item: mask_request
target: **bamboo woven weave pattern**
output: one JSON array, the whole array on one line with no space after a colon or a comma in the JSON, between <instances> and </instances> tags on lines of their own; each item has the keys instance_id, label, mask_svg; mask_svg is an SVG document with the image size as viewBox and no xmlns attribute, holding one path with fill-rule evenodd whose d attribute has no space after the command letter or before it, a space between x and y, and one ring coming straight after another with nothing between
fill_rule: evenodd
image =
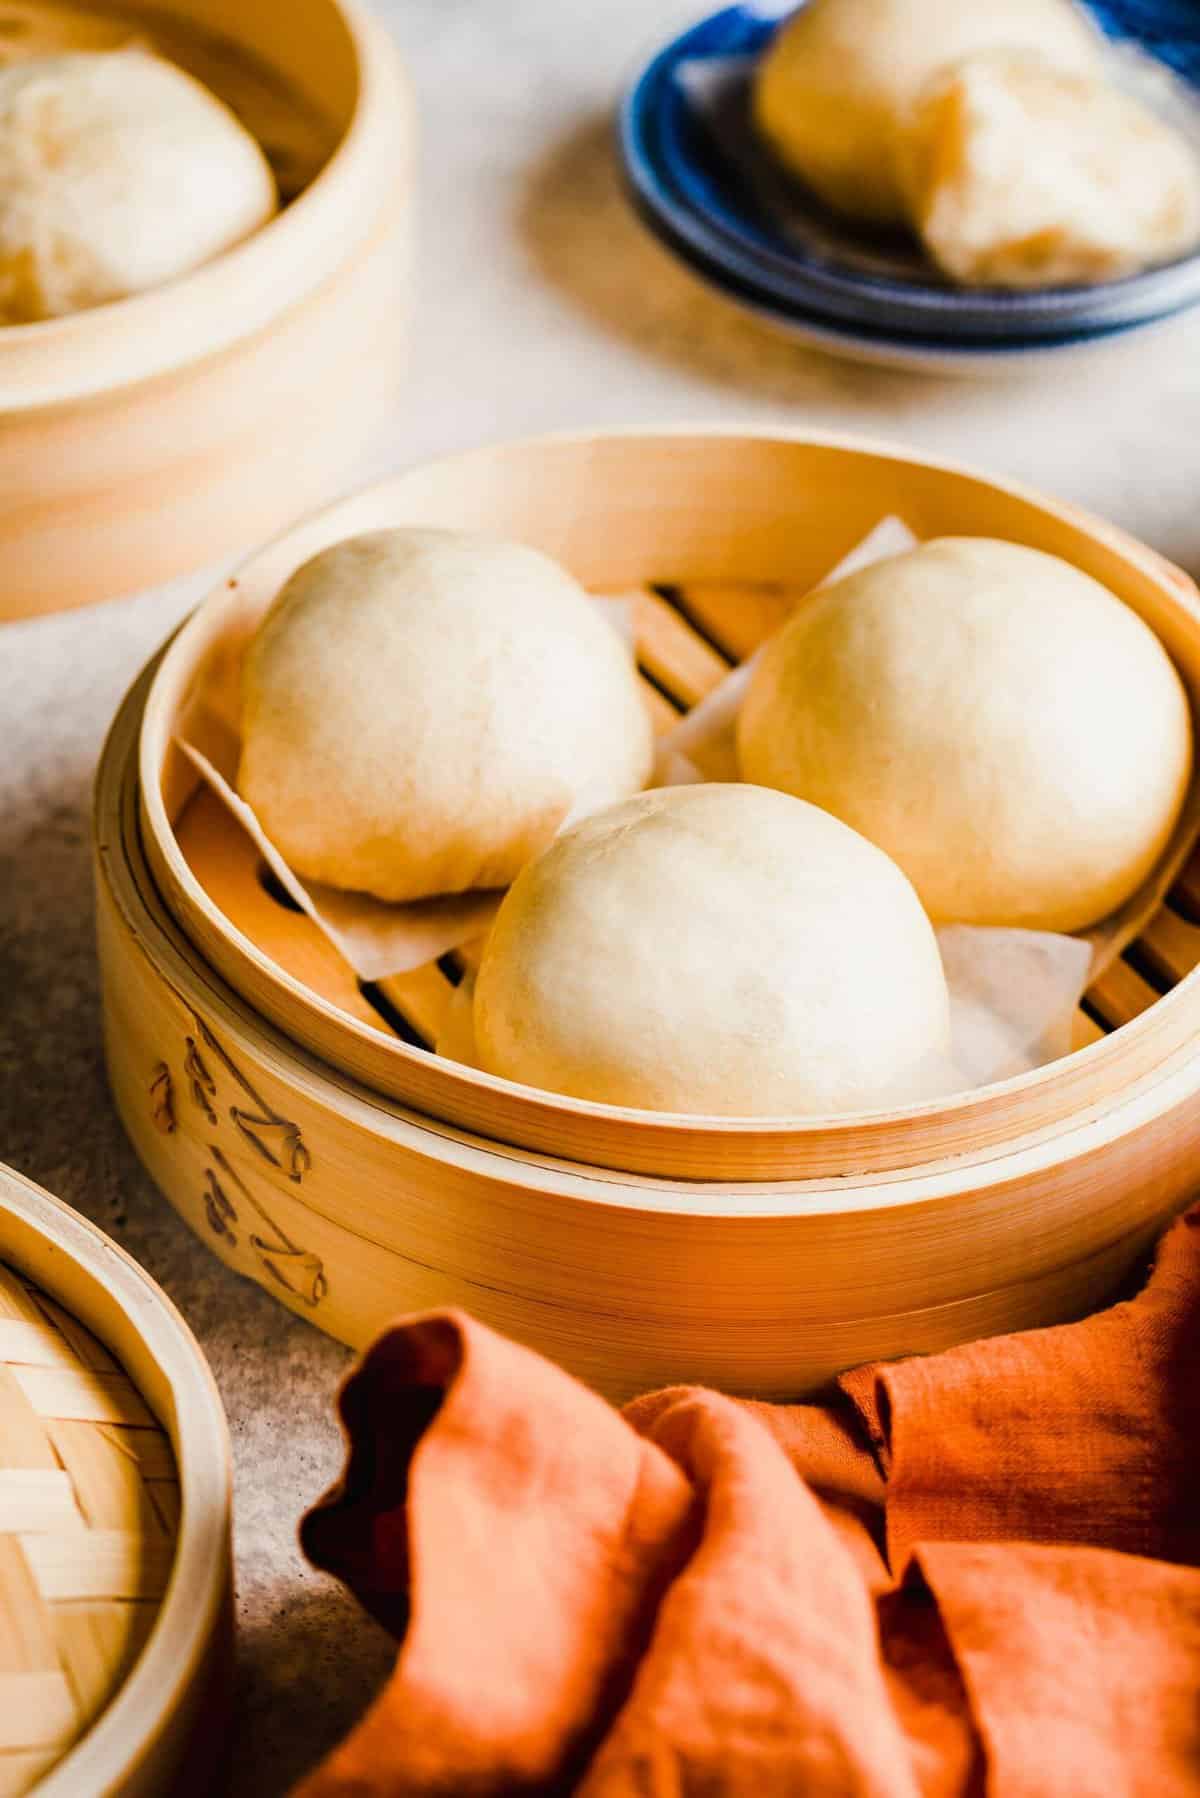
<instances>
[{"instance_id":1,"label":"bamboo woven weave pattern","mask_svg":"<svg viewBox=\"0 0 1200 1798\"><path fill-rule=\"evenodd\" d=\"M103 1346L65 1310L0 1263L0 1798L28 1792L90 1725L125 1679L150 1631L170 1575L179 1513L179 1488L171 1445L130 1380Z\"/></svg>"}]
</instances>

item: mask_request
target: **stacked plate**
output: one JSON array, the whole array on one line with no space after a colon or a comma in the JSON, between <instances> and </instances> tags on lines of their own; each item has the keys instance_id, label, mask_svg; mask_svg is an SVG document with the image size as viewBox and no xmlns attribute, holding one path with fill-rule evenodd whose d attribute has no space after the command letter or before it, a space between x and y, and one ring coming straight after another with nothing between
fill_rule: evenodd
<instances>
[{"instance_id":1,"label":"stacked plate","mask_svg":"<svg viewBox=\"0 0 1200 1798\"><path fill-rule=\"evenodd\" d=\"M642 67L619 109L619 143L624 176L634 205L655 236L725 296L802 337L863 359L940 368L998 368L1035 355L1095 347L1176 316L1200 301L1200 253L1115 282L1026 292L955 288L939 275L915 243L899 236L872 235L831 215L782 172L756 137L749 107L756 66L778 28L786 8L737 4L714 14L669 41ZM1096 0L1088 8L1113 44L1114 69L1200 142L1200 6L1189 0Z\"/></svg>"}]
</instances>

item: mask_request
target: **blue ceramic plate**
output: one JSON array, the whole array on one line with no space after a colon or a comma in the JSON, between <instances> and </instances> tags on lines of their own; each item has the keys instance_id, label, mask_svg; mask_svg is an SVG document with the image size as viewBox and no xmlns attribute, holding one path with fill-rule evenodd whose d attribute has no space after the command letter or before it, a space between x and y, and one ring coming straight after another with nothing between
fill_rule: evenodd
<instances>
[{"instance_id":1,"label":"blue ceramic plate","mask_svg":"<svg viewBox=\"0 0 1200 1798\"><path fill-rule=\"evenodd\" d=\"M639 211L657 235L725 290L799 328L820 324L847 338L940 356L968 350L975 356L1094 342L1175 314L1200 300L1200 254L1114 283L1024 293L954 288L942 279L914 245L899 237L867 236L809 202L758 145L748 114L753 67L778 28L778 20L747 4L723 10L685 31L654 55L638 75L620 109L620 146L626 180ZM1149 56L1157 60L1165 86L1155 96L1195 136L1200 103L1200 4L1190 0L1097 0L1088 8L1114 44L1115 66L1136 85L1143 84Z\"/></svg>"}]
</instances>

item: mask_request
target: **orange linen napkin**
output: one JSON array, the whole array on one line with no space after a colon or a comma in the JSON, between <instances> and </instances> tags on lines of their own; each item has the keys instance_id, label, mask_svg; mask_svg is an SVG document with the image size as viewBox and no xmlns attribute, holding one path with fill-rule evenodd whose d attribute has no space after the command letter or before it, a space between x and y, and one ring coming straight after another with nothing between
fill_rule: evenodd
<instances>
[{"instance_id":1,"label":"orange linen napkin","mask_svg":"<svg viewBox=\"0 0 1200 1798\"><path fill-rule=\"evenodd\" d=\"M1141 1295L1085 1322L853 1373L829 1406L741 1403L702 1389L674 1389L635 1401L622 1415L551 1365L458 1313L427 1315L393 1328L368 1352L341 1394L350 1455L342 1484L304 1520L303 1543L314 1563L339 1575L402 1643L392 1680L347 1741L297 1789L304 1798L581 1792L585 1798L722 1798L726 1793L817 1798L1172 1798L1200 1793L1200 1207L1165 1237L1154 1273Z\"/></svg>"}]
</instances>

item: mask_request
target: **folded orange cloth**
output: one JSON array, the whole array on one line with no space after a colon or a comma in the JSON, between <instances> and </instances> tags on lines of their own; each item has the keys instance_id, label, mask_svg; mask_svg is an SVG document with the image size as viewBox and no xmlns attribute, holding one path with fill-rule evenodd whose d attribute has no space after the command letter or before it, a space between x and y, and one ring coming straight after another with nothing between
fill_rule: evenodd
<instances>
[{"instance_id":1,"label":"folded orange cloth","mask_svg":"<svg viewBox=\"0 0 1200 1798\"><path fill-rule=\"evenodd\" d=\"M694 1388L643 1397L620 1414L554 1367L458 1313L425 1315L387 1332L365 1356L341 1395L350 1455L342 1484L304 1520L303 1543L314 1563L337 1574L402 1642L393 1678L347 1741L297 1791L305 1798L580 1792L586 1798L721 1798L725 1794L792 1794L802 1798L1173 1798L1200 1793L1200 1207L1170 1230L1142 1294L1085 1322L854 1372L828 1406L744 1403Z\"/></svg>"}]
</instances>

